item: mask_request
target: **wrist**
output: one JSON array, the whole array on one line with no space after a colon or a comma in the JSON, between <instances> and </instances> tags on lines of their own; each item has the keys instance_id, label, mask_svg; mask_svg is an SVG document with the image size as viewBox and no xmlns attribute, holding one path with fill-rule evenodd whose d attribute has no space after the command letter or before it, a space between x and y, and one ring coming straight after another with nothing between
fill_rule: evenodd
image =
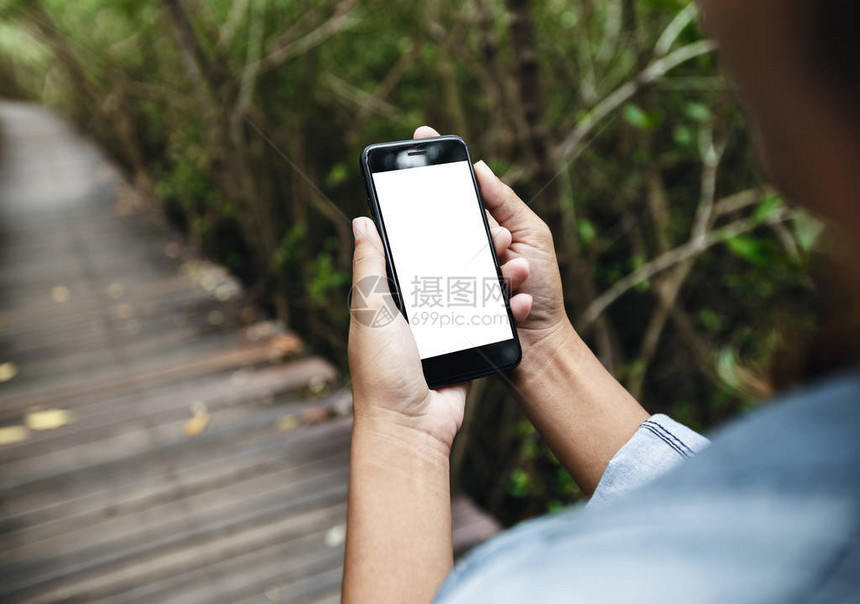
<instances>
[{"instance_id":1,"label":"wrist","mask_svg":"<svg viewBox=\"0 0 860 604\"><path fill-rule=\"evenodd\" d=\"M521 330L519 335L523 351L523 359L520 365L511 373L517 386L528 382L543 373L549 364L557 363L572 353L577 343L582 342L569 320L565 317L557 322L554 326L540 330Z\"/></svg>"},{"instance_id":2,"label":"wrist","mask_svg":"<svg viewBox=\"0 0 860 604\"><path fill-rule=\"evenodd\" d=\"M382 455L393 454L408 463L415 457L436 465L443 465L447 469L452 443L422 426L420 418L410 416L398 411L356 403L353 428L353 442L367 444L371 453Z\"/></svg>"}]
</instances>

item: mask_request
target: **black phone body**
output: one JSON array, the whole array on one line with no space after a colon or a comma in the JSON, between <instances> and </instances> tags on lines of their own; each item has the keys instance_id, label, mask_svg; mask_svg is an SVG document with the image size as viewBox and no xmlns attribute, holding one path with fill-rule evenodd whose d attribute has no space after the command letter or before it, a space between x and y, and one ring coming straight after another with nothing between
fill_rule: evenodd
<instances>
[{"instance_id":1,"label":"black phone body","mask_svg":"<svg viewBox=\"0 0 860 604\"><path fill-rule=\"evenodd\" d=\"M369 208L382 240L395 304L413 329L428 387L436 388L510 370L520 363L522 352L509 302L510 293L503 280L467 145L459 136L437 137L369 145L361 154L360 163L367 190Z\"/></svg>"}]
</instances>

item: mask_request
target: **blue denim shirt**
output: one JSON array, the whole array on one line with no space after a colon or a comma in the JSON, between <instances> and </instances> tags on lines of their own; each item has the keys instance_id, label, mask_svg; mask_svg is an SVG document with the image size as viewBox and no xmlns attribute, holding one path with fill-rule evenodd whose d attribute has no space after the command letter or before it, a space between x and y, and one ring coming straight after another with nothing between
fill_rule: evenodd
<instances>
[{"instance_id":1,"label":"blue denim shirt","mask_svg":"<svg viewBox=\"0 0 860 604\"><path fill-rule=\"evenodd\" d=\"M527 602L720 602L860 602L860 374L854 373L827 381L767 405L715 434L711 446L701 436L664 416L653 416L612 459L590 504L525 523L480 547L458 564L435 598L440 604Z\"/></svg>"}]
</instances>

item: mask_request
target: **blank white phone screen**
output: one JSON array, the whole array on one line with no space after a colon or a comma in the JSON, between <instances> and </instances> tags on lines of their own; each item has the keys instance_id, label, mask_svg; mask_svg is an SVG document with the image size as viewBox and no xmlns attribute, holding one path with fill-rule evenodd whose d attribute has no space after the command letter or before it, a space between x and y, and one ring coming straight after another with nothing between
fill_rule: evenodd
<instances>
[{"instance_id":1,"label":"blank white phone screen","mask_svg":"<svg viewBox=\"0 0 860 604\"><path fill-rule=\"evenodd\" d=\"M372 177L408 319L422 359L512 339L513 335L482 216L483 209L479 204L467 160L448 163L373 173Z\"/></svg>"}]
</instances>

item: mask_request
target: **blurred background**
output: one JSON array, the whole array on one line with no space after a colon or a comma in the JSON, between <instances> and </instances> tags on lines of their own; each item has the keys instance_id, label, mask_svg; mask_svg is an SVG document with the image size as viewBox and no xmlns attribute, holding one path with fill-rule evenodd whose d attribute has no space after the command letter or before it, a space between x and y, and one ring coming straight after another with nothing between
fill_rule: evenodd
<instances>
[{"instance_id":1,"label":"blurred background","mask_svg":"<svg viewBox=\"0 0 860 604\"><path fill-rule=\"evenodd\" d=\"M207 267L241 291L235 325L272 325L282 348L327 363L322 386L307 396L348 391L346 343L352 240L350 218L367 213L357 157L367 143L408 138L421 123L460 136L549 223L555 236L569 316L603 362L651 412L665 412L696 429L705 431L764 399L774 389L769 368L790 340L807 336L822 318L810 267L815 261L821 223L781 199L758 169L752 139L736 95L698 21L694 7L684 0L491 0L404 2L368 0L1 0L0 5L0 93L4 99L39 104L75 126L80 145L91 144L120 171L105 182L129 182L120 198L110 190L100 211L116 214L116 203L127 201L126 223L161 219L181 258L194 256L198 282ZM490 379L475 384L452 459L454 489L504 526L579 501L577 488L518 410L503 383ZM27 382L24 364L1 357L0 389ZM8 132L34 115L12 104L0 126ZM39 295L66 296L46 283ZM15 428L16 414L5 414L7 428ZM13 447L22 437L6 432Z\"/></svg>"}]
</instances>

